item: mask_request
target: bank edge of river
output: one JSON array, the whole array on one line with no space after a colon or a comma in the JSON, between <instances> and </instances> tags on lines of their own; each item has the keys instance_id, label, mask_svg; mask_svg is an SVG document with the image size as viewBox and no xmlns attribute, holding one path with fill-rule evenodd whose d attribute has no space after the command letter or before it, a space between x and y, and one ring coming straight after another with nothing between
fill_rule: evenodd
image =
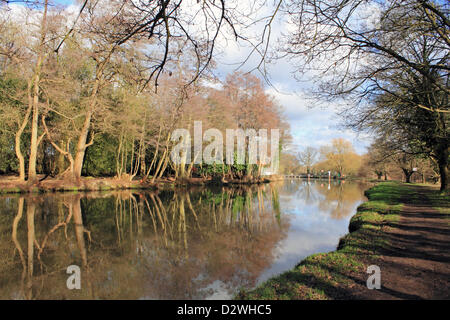
<instances>
[{"instance_id":1,"label":"bank edge of river","mask_svg":"<svg viewBox=\"0 0 450 320\"><path fill-rule=\"evenodd\" d=\"M292 269L270 279L252 290L241 290L234 299L247 300L303 299L310 300L343 299L360 299L369 293L376 290L367 290L365 280L369 276L366 272L368 266L379 262L384 249L390 245L389 235L385 228L396 223L400 220L402 210L404 206L404 199L410 199L417 196L409 185L397 182L382 182L364 192L369 200L359 206L356 213L351 219L349 226L349 233L340 239L337 250L327 253L319 253L307 257ZM436 198L448 199L448 195L437 195ZM423 204L423 199L419 199L419 204ZM365 291L362 295L359 291Z\"/></svg>"},{"instance_id":2,"label":"bank edge of river","mask_svg":"<svg viewBox=\"0 0 450 320\"><path fill-rule=\"evenodd\" d=\"M134 189L149 190L162 190L173 189L177 187L182 187L198 185L249 185L267 183L284 180L282 176L274 176L276 175L255 179L236 179L228 181L216 180L210 180L199 178L194 178L178 180L172 179L160 179L154 183L138 180L127 180L112 178L104 178L84 177L77 181L54 179L45 179L34 184L18 181L12 178L0 180L0 194L25 193L63 192L107 191L116 190L130 190Z\"/></svg>"}]
</instances>

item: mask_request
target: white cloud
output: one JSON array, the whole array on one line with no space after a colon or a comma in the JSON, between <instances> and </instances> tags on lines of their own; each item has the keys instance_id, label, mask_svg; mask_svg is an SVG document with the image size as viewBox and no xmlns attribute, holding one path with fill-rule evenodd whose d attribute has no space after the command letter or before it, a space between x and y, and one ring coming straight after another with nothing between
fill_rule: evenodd
<instances>
[{"instance_id":1,"label":"white cloud","mask_svg":"<svg viewBox=\"0 0 450 320\"><path fill-rule=\"evenodd\" d=\"M294 149L300 150L307 146L319 147L329 144L333 138L344 138L352 142L357 152L361 154L365 152L370 140L366 135L359 135L349 129L345 130L338 128L342 119L335 113L340 110L343 106L337 103L330 103L323 101L318 101L304 91L296 92L291 92L284 90L293 84L277 83L276 87L281 89L278 91L271 87L265 91L274 97L283 106L286 117L291 127L291 133L293 137L293 145Z\"/></svg>"}]
</instances>

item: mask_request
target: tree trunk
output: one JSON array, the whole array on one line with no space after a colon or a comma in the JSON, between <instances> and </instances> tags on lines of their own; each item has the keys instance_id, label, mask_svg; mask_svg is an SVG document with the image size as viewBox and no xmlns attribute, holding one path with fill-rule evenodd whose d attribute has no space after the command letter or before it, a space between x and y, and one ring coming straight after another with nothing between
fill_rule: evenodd
<instances>
[{"instance_id":1,"label":"tree trunk","mask_svg":"<svg viewBox=\"0 0 450 320\"><path fill-rule=\"evenodd\" d=\"M448 149L448 145L445 141L440 149L439 151L438 149L438 163L440 179L441 184L440 189L440 191L446 191L448 188L448 158L449 154Z\"/></svg>"},{"instance_id":2,"label":"tree trunk","mask_svg":"<svg viewBox=\"0 0 450 320\"><path fill-rule=\"evenodd\" d=\"M446 165L440 165L439 167L441 184L440 191L446 191L448 188L448 169Z\"/></svg>"},{"instance_id":3,"label":"tree trunk","mask_svg":"<svg viewBox=\"0 0 450 320\"><path fill-rule=\"evenodd\" d=\"M405 174L405 182L407 183L411 183L411 178L410 180L411 176L410 174Z\"/></svg>"},{"instance_id":4,"label":"tree trunk","mask_svg":"<svg viewBox=\"0 0 450 320\"><path fill-rule=\"evenodd\" d=\"M146 156L146 148L145 143L142 149L140 164L140 176L143 177L145 176L146 172L146 164L145 160Z\"/></svg>"},{"instance_id":5,"label":"tree trunk","mask_svg":"<svg viewBox=\"0 0 450 320\"><path fill-rule=\"evenodd\" d=\"M37 157L37 149L39 144L38 131L39 109L39 91L40 77L41 69L44 58L44 48L46 28L47 16L48 0L46 0L44 6L44 11L41 24L41 36L40 40L38 56L34 73L33 87L32 113L33 111L31 126L31 140L29 161L28 172L28 180L31 182L35 182L37 179L36 169Z\"/></svg>"},{"instance_id":6,"label":"tree trunk","mask_svg":"<svg viewBox=\"0 0 450 320\"><path fill-rule=\"evenodd\" d=\"M36 73L34 83L34 89L33 104L32 109L33 111L31 125L31 138L30 151L28 173L28 181L32 182L36 181L37 177L36 168L37 158L38 136L38 123L39 109L38 105L39 101L39 75Z\"/></svg>"},{"instance_id":7,"label":"tree trunk","mask_svg":"<svg viewBox=\"0 0 450 320\"><path fill-rule=\"evenodd\" d=\"M407 183L411 183L411 177L414 172L414 171L402 168L403 171L405 176L405 182Z\"/></svg>"},{"instance_id":8,"label":"tree trunk","mask_svg":"<svg viewBox=\"0 0 450 320\"><path fill-rule=\"evenodd\" d=\"M438 161L439 170L441 186L440 187L440 191L446 191L448 188L448 166L447 161L443 159L438 159L441 161Z\"/></svg>"},{"instance_id":9,"label":"tree trunk","mask_svg":"<svg viewBox=\"0 0 450 320\"><path fill-rule=\"evenodd\" d=\"M382 176L383 173L379 171L376 171L377 179L380 180L381 180Z\"/></svg>"},{"instance_id":10,"label":"tree trunk","mask_svg":"<svg viewBox=\"0 0 450 320\"><path fill-rule=\"evenodd\" d=\"M94 112L97 102L97 95L99 87L100 81L99 79L102 75L102 70L100 66L100 69L97 73L95 83L90 97L91 101L85 116L85 120L78 139L74 164L73 178L78 181L81 177L82 169L86 150L93 142L93 138L88 144L87 142L92 116Z\"/></svg>"},{"instance_id":11,"label":"tree trunk","mask_svg":"<svg viewBox=\"0 0 450 320\"><path fill-rule=\"evenodd\" d=\"M19 163L19 177L20 181L24 181L25 179L25 162L24 157L21 150L21 137L24 130L28 122L31 112L32 108L32 104L30 103L29 102L29 106L23 120L21 125L16 133L15 138L15 150ZM28 86L28 90L31 90L31 86L29 82Z\"/></svg>"},{"instance_id":12,"label":"tree trunk","mask_svg":"<svg viewBox=\"0 0 450 320\"><path fill-rule=\"evenodd\" d=\"M84 124L80 134L78 140L75 158L74 163L74 167L73 178L78 181L81 177L82 169L84 161L85 154L86 148L92 143L87 143L87 140L93 111L91 108L86 114Z\"/></svg>"}]
</instances>

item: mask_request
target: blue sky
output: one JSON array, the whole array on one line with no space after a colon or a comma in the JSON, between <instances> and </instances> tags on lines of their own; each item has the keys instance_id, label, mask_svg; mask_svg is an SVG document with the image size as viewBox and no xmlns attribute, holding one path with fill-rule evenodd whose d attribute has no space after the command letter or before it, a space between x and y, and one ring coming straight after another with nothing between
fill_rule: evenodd
<instances>
[{"instance_id":1,"label":"blue sky","mask_svg":"<svg viewBox=\"0 0 450 320\"><path fill-rule=\"evenodd\" d=\"M352 142L357 152L361 154L365 152L367 147L370 143L370 139L365 135L359 135L349 130L343 130L338 127L342 120L336 115L337 108L336 104L330 103L322 103L321 107L312 107L312 102L310 98L310 92L311 82L299 82L294 77L295 71L291 63L285 60L279 60L269 65L268 70L272 86L267 85L267 93L273 95L279 103L283 106L285 115L291 127L291 133L293 137L293 144L292 148L294 151L301 150L307 146L319 147L326 144L330 143L333 138L344 138ZM233 72L236 68L236 63L245 59L248 53L248 48L243 48L229 42L223 48L223 52L220 56L216 58L217 64L217 68L216 73L220 78L224 79L227 73ZM258 57L253 57L248 62L241 70L245 72L253 69L259 62ZM71 5L76 3L76 1L68 0L56 0L53 2L62 5ZM283 23L279 20L274 27L278 33L282 31L283 27Z\"/></svg>"},{"instance_id":2,"label":"blue sky","mask_svg":"<svg viewBox=\"0 0 450 320\"><path fill-rule=\"evenodd\" d=\"M53 2L64 5L69 5L75 2L71 0L56 0Z\"/></svg>"},{"instance_id":3,"label":"blue sky","mask_svg":"<svg viewBox=\"0 0 450 320\"><path fill-rule=\"evenodd\" d=\"M362 155L371 142L367 134L361 134L340 128L342 120L336 113L343 108L339 104L321 101L314 101L312 94L314 75L306 74L300 82L295 78L302 77L296 71L292 63L286 59L276 60L267 66L270 83L267 87L266 92L274 96L284 109L286 117L291 127L291 133L293 137L293 150L301 150L307 146L319 147L330 143L333 138L344 138L351 141L357 152ZM222 78L236 69L236 62L243 61L247 56L249 49L240 47L229 40L218 62L217 74ZM273 27L271 44L276 45L276 37L286 29L283 19L277 19ZM246 72L254 69L260 61L257 56L252 56L240 70ZM253 73L258 76L258 72Z\"/></svg>"}]
</instances>

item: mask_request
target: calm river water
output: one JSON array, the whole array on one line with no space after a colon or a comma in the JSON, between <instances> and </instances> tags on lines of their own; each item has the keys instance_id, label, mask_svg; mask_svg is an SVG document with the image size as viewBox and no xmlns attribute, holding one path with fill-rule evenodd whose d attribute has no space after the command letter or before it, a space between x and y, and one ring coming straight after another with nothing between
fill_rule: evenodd
<instances>
[{"instance_id":1,"label":"calm river water","mask_svg":"<svg viewBox=\"0 0 450 320\"><path fill-rule=\"evenodd\" d=\"M293 267L307 255L335 250L340 237L348 233L348 224L358 205L365 200L363 193L367 185L355 182L317 181L288 180L284 182L247 187L192 188L181 191L148 192L134 191L91 193L68 193L37 195L0 195L0 299L229 299L241 288L251 288L269 278ZM67 268L72 265L80 266L81 289L69 290Z\"/></svg>"}]
</instances>

